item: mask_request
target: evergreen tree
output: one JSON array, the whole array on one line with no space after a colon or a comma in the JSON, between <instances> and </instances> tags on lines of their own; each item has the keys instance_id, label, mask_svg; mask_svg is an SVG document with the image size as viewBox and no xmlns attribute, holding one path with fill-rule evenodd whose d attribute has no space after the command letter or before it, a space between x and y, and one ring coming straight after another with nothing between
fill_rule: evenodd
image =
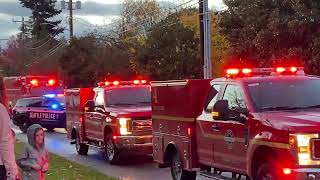
<instances>
[{"instance_id":1,"label":"evergreen tree","mask_svg":"<svg viewBox=\"0 0 320 180\"><path fill-rule=\"evenodd\" d=\"M63 32L64 29L59 27L61 20L53 20L53 18L61 13L61 10L57 10L55 7L57 0L19 0L23 7L29 8L32 12L32 14L31 18L33 21L33 25L31 29L31 33L34 38L38 40L48 35L48 34L54 37L55 36Z\"/></svg>"}]
</instances>

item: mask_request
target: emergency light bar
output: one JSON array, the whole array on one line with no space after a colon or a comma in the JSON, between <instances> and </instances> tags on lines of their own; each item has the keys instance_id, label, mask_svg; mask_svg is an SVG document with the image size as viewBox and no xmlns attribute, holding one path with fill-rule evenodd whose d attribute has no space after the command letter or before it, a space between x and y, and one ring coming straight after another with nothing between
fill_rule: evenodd
<instances>
[{"instance_id":1,"label":"emergency light bar","mask_svg":"<svg viewBox=\"0 0 320 180\"><path fill-rule=\"evenodd\" d=\"M147 80L136 80L132 81L115 81L109 82L111 81L99 82L98 85L100 87L114 86L125 85L143 85L147 84Z\"/></svg>"},{"instance_id":2,"label":"emergency light bar","mask_svg":"<svg viewBox=\"0 0 320 180\"><path fill-rule=\"evenodd\" d=\"M229 77L243 77L257 75L296 75L300 73L302 75L304 75L304 68L302 67L297 67L291 66L293 67L286 67L268 68L245 68L241 69L237 68L231 68L226 70L226 76Z\"/></svg>"},{"instance_id":3,"label":"emergency light bar","mask_svg":"<svg viewBox=\"0 0 320 180\"><path fill-rule=\"evenodd\" d=\"M62 97L64 97L64 94L46 94L42 96L45 96L43 97L49 98Z\"/></svg>"}]
</instances>

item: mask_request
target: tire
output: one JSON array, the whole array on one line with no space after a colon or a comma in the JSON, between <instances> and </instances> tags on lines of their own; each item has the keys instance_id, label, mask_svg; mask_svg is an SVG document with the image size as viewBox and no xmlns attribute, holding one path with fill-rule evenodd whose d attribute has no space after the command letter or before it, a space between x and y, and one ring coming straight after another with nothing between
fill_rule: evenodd
<instances>
[{"instance_id":1,"label":"tire","mask_svg":"<svg viewBox=\"0 0 320 180\"><path fill-rule=\"evenodd\" d=\"M179 155L179 153L176 153L172 156L170 168L171 170L172 179L175 180L196 180L196 172L192 172L184 170L183 165L181 159Z\"/></svg>"},{"instance_id":2,"label":"tire","mask_svg":"<svg viewBox=\"0 0 320 180\"><path fill-rule=\"evenodd\" d=\"M29 124L27 122L23 121L23 124L19 126L20 130L24 133L27 133L27 128L28 130Z\"/></svg>"},{"instance_id":3,"label":"tire","mask_svg":"<svg viewBox=\"0 0 320 180\"><path fill-rule=\"evenodd\" d=\"M118 164L120 159L120 152L118 148L116 146L114 142L110 136L107 136L105 139L105 157L107 161L111 164Z\"/></svg>"},{"instance_id":4,"label":"tire","mask_svg":"<svg viewBox=\"0 0 320 180\"><path fill-rule=\"evenodd\" d=\"M81 143L80 142L80 137L78 133L77 132L76 138L76 142L75 144L77 153L80 155L87 155L89 147L88 145Z\"/></svg>"},{"instance_id":5,"label":"tire","mask_svg":"<svg viewBox=\"0 0 320 180\"><path fill-rule=\"evenodd\" d=\"M273 167L275 167L271 164L273 163L267 162L268 163L264 163L260 165L256 174L256 178L255 176L254 180L279 180L279 177L278 179L277 174Z\"/></svg>"}]
</instances>

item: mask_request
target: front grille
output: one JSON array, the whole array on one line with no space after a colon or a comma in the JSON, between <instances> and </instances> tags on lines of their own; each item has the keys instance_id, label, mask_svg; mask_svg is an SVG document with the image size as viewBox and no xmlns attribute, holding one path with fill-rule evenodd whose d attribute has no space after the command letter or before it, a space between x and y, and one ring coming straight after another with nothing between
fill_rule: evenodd
<instances>
[{"instance_id":1,"label":"front grille","mask_svg":"<svg viewBox=\"0 0 320 180\"><path fill-rule=\"evenodd\" d=\"M320 139L311 139L311 143L312 157L313 160L320 160Z\"/></svg>"},{"instance_id":2,"label":"front grille","mask_svg":"<svg viewBox=\"0 0 320 180\"><path fill-rule=\"evenodd\" d=\"M140 131L148 129L151 129L152 127L152 121L151 119L147 119L145 120L136 120L132 121L132 127L133 131Z\"/></svg>"}]
</instances>

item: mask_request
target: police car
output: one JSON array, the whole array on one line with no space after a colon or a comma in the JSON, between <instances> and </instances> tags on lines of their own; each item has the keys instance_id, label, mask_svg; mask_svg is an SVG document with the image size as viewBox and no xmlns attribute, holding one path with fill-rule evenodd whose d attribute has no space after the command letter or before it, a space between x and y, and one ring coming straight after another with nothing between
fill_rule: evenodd
<instances>
[{"instance_id":1,"label":"police car","mask_svg":"<svg viewBox=\"0 0 320 180\"><path fill-rule=\"evenodd\" d=\"M42 97L35 97L19 99L16 104L12 111L12 115L13 123L21 129L21 131L26 132L28 127L33 124L39 124L50 131L53 131L54 128L65 128L66 124L65 105L65 99L63 94L47 94Z\"/></svg>"}]
</instances>

